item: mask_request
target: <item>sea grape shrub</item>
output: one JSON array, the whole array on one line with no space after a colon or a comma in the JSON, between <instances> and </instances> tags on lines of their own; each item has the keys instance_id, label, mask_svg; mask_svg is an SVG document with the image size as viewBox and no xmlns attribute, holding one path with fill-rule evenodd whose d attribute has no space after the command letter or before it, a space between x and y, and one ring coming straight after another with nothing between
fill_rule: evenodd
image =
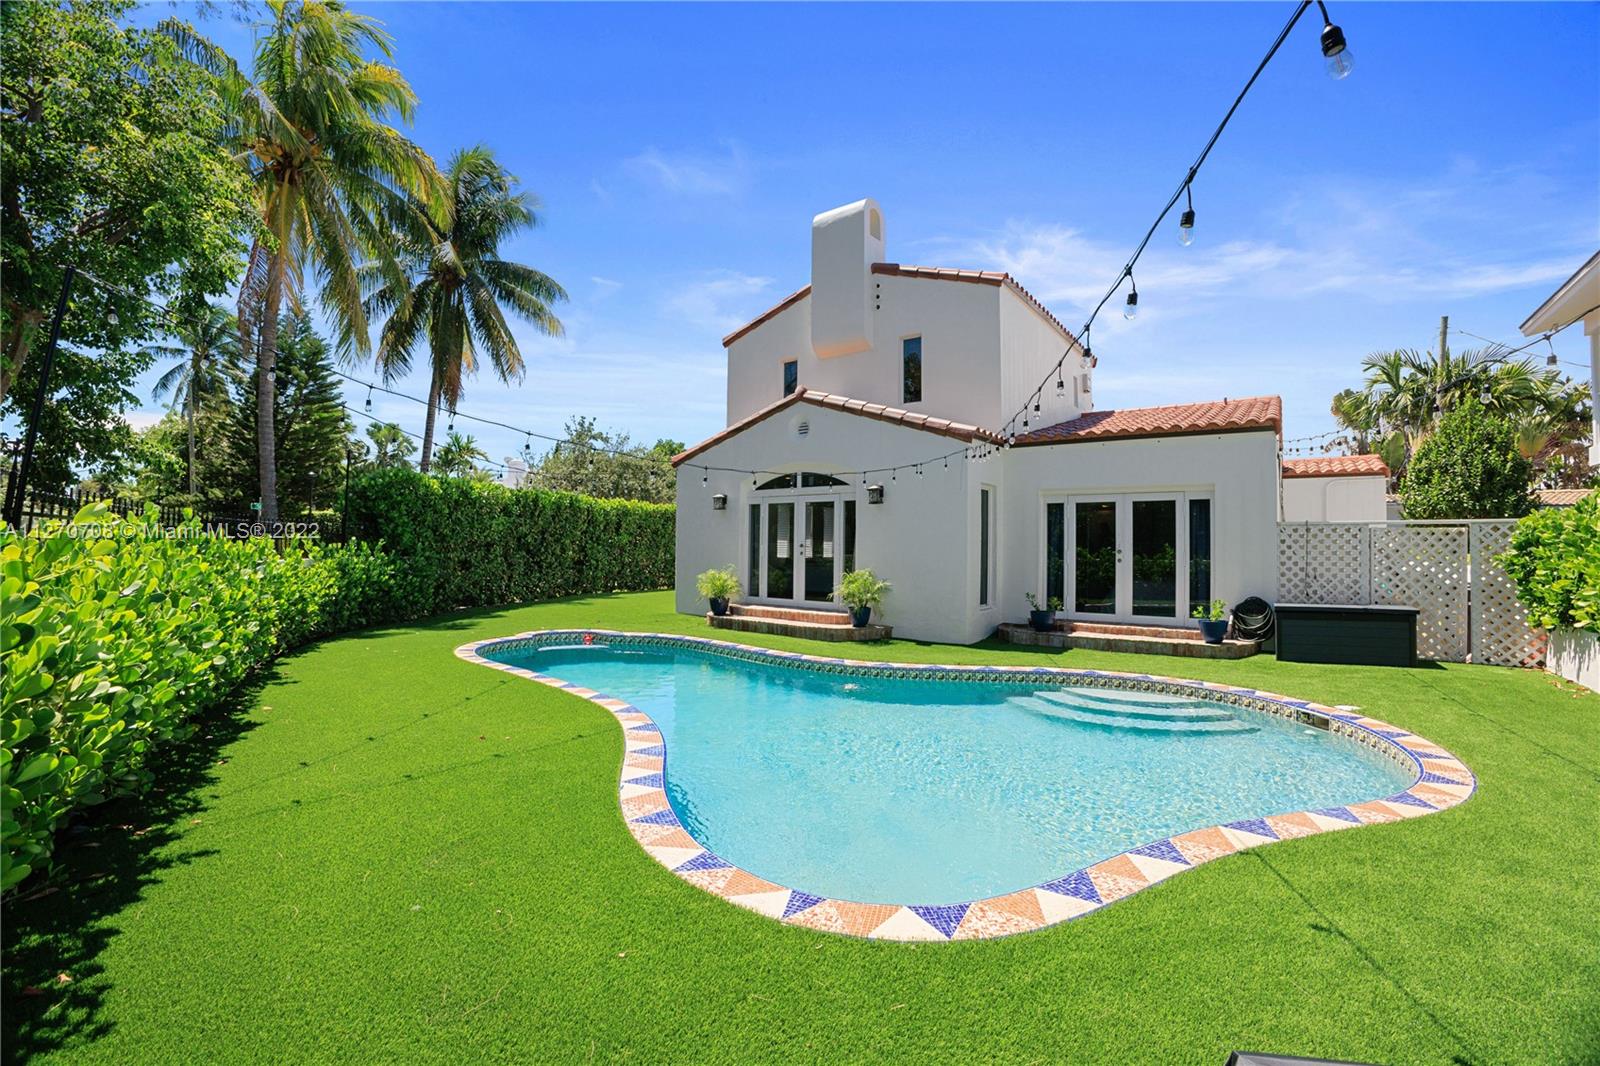
<instances>
[{"instance_id":1,"label":"sea grape shrub","mask_svg":"<svg viewBox=\"0 0 1600 1066\"><path fill-rule=\"evenodd\" d=\"M1600 493L1596 491L1571 508L1551 508L1538 511L1520 520L1512 534L1509 550L1497 560L1516 584L1518 598L1527 610L1529 624L1545 629L1568 628L1600 631Z\"/></svg>"},{"instance_id":2,"label":"sea grape shrub","mask_svg":"<svg viewBox=\"0 0 1600 1066\"><path fill-rule=\"evenodd\" d=\"M324 547L308 541L236 540L201 533L195 524L172 531L160 526L153 508L143 517L121 519L97 503L66 522L24 536L7 529L0 538L0 782L3 791L3 853L0 888L8 889L49 863L54 830L73 810L145 788L151 779L144 762L153 746L189 736L195 716L218 703L240 680L282 651L339 627L373 622L392 605L384 589L393 565L372 546Z\"/></svg>"}]
</instances>

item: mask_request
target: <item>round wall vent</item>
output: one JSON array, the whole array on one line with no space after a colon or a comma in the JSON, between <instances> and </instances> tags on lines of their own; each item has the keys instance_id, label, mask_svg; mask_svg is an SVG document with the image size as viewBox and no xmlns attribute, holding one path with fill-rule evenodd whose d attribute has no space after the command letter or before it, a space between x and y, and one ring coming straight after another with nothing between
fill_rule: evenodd
<instances>
[{"instance_id":1,"label":"round wall vent","mask_svg":"<svg viewBox=\"0 0 1600 1066\"><path fill-rule=\"evenodd\" d=\"M794 429L795 435L799 438L805 438L809 433L810 428L807 420L802 419L794 425Z\"/></svg>"}]
</instances>

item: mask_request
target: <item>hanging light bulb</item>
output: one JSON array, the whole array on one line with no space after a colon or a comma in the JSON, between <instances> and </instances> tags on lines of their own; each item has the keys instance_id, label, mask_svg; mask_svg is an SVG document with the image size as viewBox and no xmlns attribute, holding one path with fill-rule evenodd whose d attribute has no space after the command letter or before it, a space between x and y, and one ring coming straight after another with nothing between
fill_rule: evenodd
<instances>
[{"instance_id":1,"label":"hanging light bulb","mask_svg":"<svg viewBox=\"0 0 1600 1066\"><path fill-rule=\"evenodd\" d=\"M114 309L108 309L106 315L106 319L109 324L116 327L120 322L120 318Z\"/></svg>"},{"instance_id":2,"label":"hanging light bulb","mask_svg":"<svg viewBox=\"0 0 1600 1066\"><path fill-rule=\"evenodd\" d=\"M1486 384L1481 390L1479 396L1480 403L1487 406L1492 402L1493 397L1489 387Z\"/></svg>"},{"instance_id":3,"label":"hanging light bulb","mask_svg":"<svg viewBox=\"0 0 1600 1066\"><path fill-rule=\"evenodd\" d=\"M1353 69L1353 56L1348 48L1342 29L1328 21L1324 10L1325 25L1321 35L1321 47L1325 60L1325 66L1328 76L1335 80L1342 80L1348 76Z\"/></svg>"},{"instance_id":4,"label":"hanging light bulb","mask_svg":"<svg viewBox=\"0 0 1600 1066\"><path fill-rule=\"evenodd\" d=\"M1545 338L1549 351L1546 360L1546 365L1550 367L1558 367L1559 361L1550 338L1547 334Z\"/></svg>"},{"instance_id":5,"label":"hanging light bulb","mask_svg":"<svg viewBox=\"0 0 1600 1066\"><path fill-rule=\"evenodd\" d=\"M1135 284L1131 289L1126 299L1125 307L1123 313L1124 318L1131 321L1137 317L1138 311L1138 294ZM1132 282L1131 271L1128 275L1131 284Z\"/></svg>"},{"instance_id":6,"label":"hanging light bulb","mask_svg":"<svg viewBox=\"0 0 1600 1066\"><path fill-rule=\"evenodd\" d=\"M1179 231L1179 241L1181 245L1186 247L1191 245L1193 241L1193 230L1195 223L1195 212L1192 205L1192 197L1190 193L1190 186L1185 184L1186 208L1180 216Z\"/></svg>"},{"instance_id":7,"label":"hanging light bulb","mask_svg":"<svg viewBox=\"0 0 1600 1066\"><path fill-rule=\"evenodd\" d=\"M702 482L702 486L703 488L708 486L708 474L703 471Z\"/></svg>"},{"instance_id":8,"label":"hanging light bulb","mask_svg":"<svg viewBox=\"0 0 1600 1066\"><path fill-rule=\"evenodd\" d=\"M365 404L365 411L370 414L373 409L372 388L369 384L369 389Z\"/></svg>"}]
</instances>

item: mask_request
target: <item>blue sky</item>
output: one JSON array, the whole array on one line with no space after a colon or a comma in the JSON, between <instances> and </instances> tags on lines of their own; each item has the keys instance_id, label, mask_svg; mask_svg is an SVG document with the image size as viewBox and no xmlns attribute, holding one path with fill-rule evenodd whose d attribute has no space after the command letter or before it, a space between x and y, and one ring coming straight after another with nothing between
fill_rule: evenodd
<instances>
[{"instance_id":1,"label":"blue sky","mask_svg":"<svg viewBox=\"0 0 1600 1066\"><path fill-rule=\"evenodd\" d=\"M562 340L521 332L528 377L509 387L483 375L469 384L461 410L552 433L577 413L641 439L699 440L723 427L725 362L720 336L809 280L809 220L816 212L869 195L883 204L891 260L1009 271L1074 327L1111 280L1292 8L1291 3L858 6L390 3L358 5L383 20L396 40L396 61L422 101L412 136L442 160L459 146L485 142L542 199L544 224L503 251L551 274L570 291ZM1600 244L1600 4L1392 4L1332 2L1357 63L1343 83L1324 75L1313 7L1252 92L1194 185L1197 241L1180 248L1173 215L1136 271L1143 314L1132 324L1113 313L1096 323L1097 404L1103 408L1280 393L1290 438L1329 430L1328 397L1359 380L1359 360L1373 349L1434 346L1442 313L1458 328L1511 342L1522 319ZM205 30L242 58L249 52L250 27L216 17ZM464 422L497 460L522 448L521 437ZM1576 328L1555 341L1568 372L1581 377L1587 343ZM378 396L375 411L420 431L423 408Z\"/></svg>"}]
</instances>

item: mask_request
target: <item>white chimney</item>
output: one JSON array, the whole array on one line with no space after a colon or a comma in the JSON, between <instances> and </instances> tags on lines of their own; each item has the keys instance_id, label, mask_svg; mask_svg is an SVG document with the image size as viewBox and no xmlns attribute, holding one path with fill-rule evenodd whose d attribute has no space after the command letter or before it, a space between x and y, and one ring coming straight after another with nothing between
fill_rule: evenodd
<instances>
[{"instance_id":1,"label":"white chimney","mask_svg":"<svg viewBox=\"0 0 1600 1066\"><path fill-rule=\"evenodd\" d=\"M812 344L818 358L829 358L869 350L873 345L873 320L874 300L872 263L884 261L884 227L881 209L874 200L864 199L815 216L812 225L812 280L810 301Z\"/></svg>"}]
</instances>

